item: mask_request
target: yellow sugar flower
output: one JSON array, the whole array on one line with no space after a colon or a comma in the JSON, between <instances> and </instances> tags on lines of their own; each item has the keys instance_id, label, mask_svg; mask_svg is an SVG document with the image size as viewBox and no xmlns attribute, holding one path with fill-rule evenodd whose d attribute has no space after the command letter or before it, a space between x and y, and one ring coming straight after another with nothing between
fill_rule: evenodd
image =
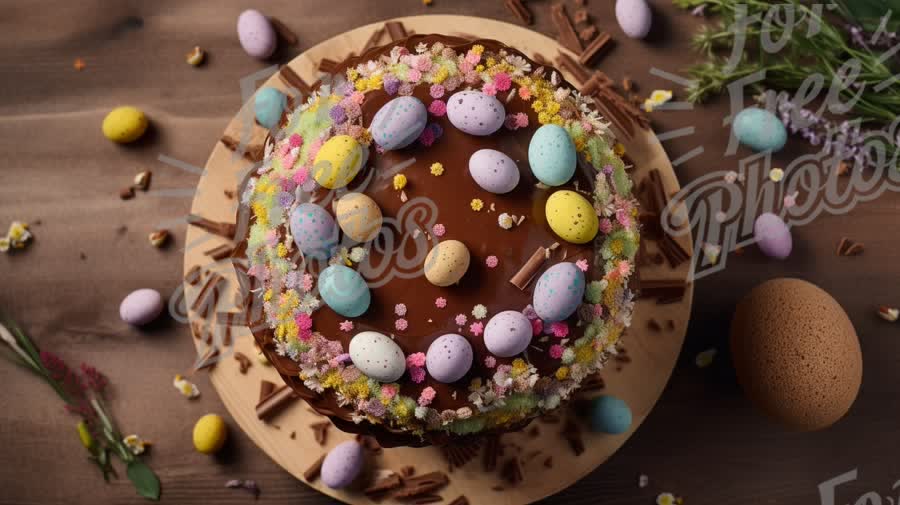
<instances>
[{"instance_id":1,"label":"yellow sugar flower","mask_svg":"<svg viewBox=\"0 0 900 505\"><path fill-rule=\"evenodd\" d=\"M437 162L431 165L430 169L430 173L435 176L439 176L443 174L444 172L444 168L442 164L443 163Z\"/></svg>"},{"instance_id":2,"label":"yellow sugar flower","mask_svg":"<svg viewBox=\"0 0 900 505\"><path fill-rule=\"evenodd\" d=\"M532 109L536 112L540 112L544 110L544 102L540 100L535 100L532 104Z\"/></svg>"},{"instance_id":3,"label":"yellow sugar flower","mask_svg":"<svg viewBox=\"0 0 900 505\"><path fill-rule=\"evenodd\" d=\"M396 190L401 190L406 187L408 181L406 176L403 173L394 175L393 180L393 188Z\"/></svg>"},{"instance_id":4,"label":"yellow sugar flower","mask_svg":"<svg viewBox=\"0 0 900 505\"><path fill-rule=\"evenodd\" d=\"M471 209L477 212L482 210L484 205L484 202L480 199L476 198L471 200L470 205Z\"/></svg>"},{"instance_id":5,"label":"yellow sugar flower","mask_svg":"<svg viewBox=\"0 0 900 505\"><path fill-rule=\"evenodd\" d=\"M479 44L475 44L471 49L472 52L479 55L483 54L485 48L481 45Z\"/></svg>"}]
</instances>

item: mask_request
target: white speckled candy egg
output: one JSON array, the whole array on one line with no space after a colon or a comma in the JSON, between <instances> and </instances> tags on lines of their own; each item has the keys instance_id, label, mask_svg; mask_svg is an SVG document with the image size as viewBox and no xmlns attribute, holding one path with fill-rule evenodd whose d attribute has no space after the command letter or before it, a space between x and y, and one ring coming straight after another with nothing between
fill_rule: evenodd
<instances>
[{"instance_id":1,"label":"white speckled candy egg","mask_svg":"<svg viewBox=\"0 0 900 505\"><path fill-rule=\"evenodd\" d=\"M491 149L482 149L475 152L469 159L469 171L476 183L483 189L495 194L503 194L512 191L519 182L520 176L516 163L508 156L502 152Z\"/></svg>"},{"instance_id":2,"label":"white speckled candy egg","mask_svg":"<svg viewBox=\"0 0 900 505\"><path fill-rule=\"evenodd\" d=\"M648 35L652 24L652 12L646 0L617 0L615 10L617 22L624 33L631 38L642 39Z\"/></svg>"},{"instance_id":3,"label":"white speckled candy egg","mask_svg":"<svg viewBox=\"0 0 900 505\"><path fill-rule=\"evenodd\" d=\"M464 337L457 334L445 334L431 343L426 354L426 368L429 374L436 380L442 383L452 383L457 381L467 374L470 369L473 361L473 352L470 342Z\"/></svg>"},{"instance_id":4,"label":"white speckled candy egg","mask_svg":"<svg viewBox=\"0 0 900 505\"><path fill-rule=\"evenodd\" d=\"M362 470L364 462L364 452L362 446L354 440L350 440L337 445L328 453L322 463L320 475L323 483L331 489L340 489L348 486L355 480Z\"/></svg>"},{"instance_id":5,"label":"white speckled candy egg","mask_svg":"<svg viewBox=\"0 0 900 505\"><path fill-rule=\"evenodd\" d=\"M380 231L383 221L382 211L373 199L363 193L347 193L336 202L335 209L337 223L346 236L357 242L367 242L374 239Z\"/></svg>"},{"instance_id":6,"label":"white speckled candy egg","mask_svg":"<svg viewBox=\"0 0 900 505\"><path fill-rule=\"evenodd\" d=\"M450 122L458 129L471 135L482 136L490 135L497 131L504 123L506 114L503 104L496 98L478 91L460 91L451 96L447 103L447 116Z\"/></svg>"},{"instance_id":7,"label":"white speckled candy egg","mask_svg":"<svg viewBox=\"0 0 900 505\"><path fill-rule=\"evenodd\" d=\"M533 296L533 306L538 316L546 322L555 322L564 320L575 312L582 300L585 289L585 280L584 273L572 262L562 262L551 267L543 273L536 284Z\"/></svg>"},{"instance_id":8,"label":"white speckled candy egg","mask_svg":"<svg viewBox=\"0 0 900 505\"><path fill-rule=\"evenodd\" d=\"M402 96L391 100L380 108L372 120L370 131L375 142L386 150L394 150L403 148L414 142L421 134L427 124L427 112L423 103L417 98L410 96Z\"/></svg>"},{"instance_id":9,"label":"white speckled candy egg","mask_svg":"<svg viewBox=\"0 0 900 505\"><path fill-rule=\"evenodd\" d=\"M484 329L484 342L488 350L495 355L501 357L512 357L524 351L530 344L533 334L531 323L523 313L511 310L498 313L491 318Z\"/></svg>"},{"instance_id":10,"label":"white speckled candy egg","mask_svg":"<svg viewBox=\"0 0 900 505\"><path fill-rule=\"evenodd\" d=\"M163 310L164 306L163 298L159 292L153 289L139 289L134 291L124 298L120 305L120 316L123 321L131 325L140 326L150 323L158 317Z\"/></svg>"},{"instance_id":11,"label":"white speckled candy egg","mask_svg":"<svg viewBox=\"0 0 900 505\"><path fill-rule=\"evenodd\" d=\"M249 9L242 12L238 18L237 29L240 43L245 52L252 57L260 59L265 59L272 55L277 45L277 37L271 23L266 16L256 10Z\"/></svg>"},{"instance_id":12,"label":"white speckled candy egg","mask_svg":"<svg viewBox=\"0 0 900 505\"><path fill-rule=\"evenodd\" d=\"M316 155L313 168L314 178L318 184L328 189L336 189L344 187L352 181L367 160L368 150L352 137L347 135L336 135L325 142Z\"/></svg>"},{"instance_id":13,"label":"white speckled candy egg","mask_svg":"<svg viewBox=\"0 0 900 505\"><path fill-rule=\"evenodd\" d=\"M406 359L402 350L392 339L385 335L374 331L366 331L356 334L351 340L349 346L349 354L354 365L366 376L381 382L388 383L396 381L404 374L406 367Z\"/></svg>"},{"instance_id":14,"label":"white speckled candy egg","mask_svg":"<svg viewBox=\"0 0 900 505\"><path fill-rule=\"evenodd\" d=\"M290 229L294 242L305 256L323 260L329 258L333 249L338 241L338 229L332 216L321 206L311 203L303 203L293 210L290 217Z\"/></svg>"},{"instance_id":15,"label":"white speckled candy egg","mask_svg":"<svg viewBox=\"0 0 900 505\"><path fill-rule=\"evenodd\" d=\"M328 267L320 273L318 285L322 299L334 312L346 317L356 317L364 313L369 307L371 300L371 294L368 286L362 276L355 270L343 265L336 264Z\"/></svg>"},{"instance_id":16,"label":"white speckled candy egg","mask_svg":"<svg viewBox=\"0 0 900 505\"><path fill-rule=\"evenodd\" d=\"M560 126L553 124L547 124L539 128L533 135L529 143L528 158L529 164L534 175L543 183L548 186L561 186L571 179L575 172L577 163L576 158L576 148L567 131Z\"/></svg>"},{"instance_id":17,"label":"white speckled candy egg","mask_svg":"<svg viewBox=\"0 0 900 505\"><path fill-rule=\"evenodd\" d=\"M575 244L584 244L593 240L599 230L599 219L594 208L586 198L577 192L566 190L560 190L551 195L545 206L545 212L548 224L557 235L568 242Z\"/></svg>"},{"instance_id":18,"label":"white speckled candy egg","mask_svg":"<svg viewBox=\"0 0 900 505\"><path fill-rule=\"evenodd\" d=\"M470 263L470 254L467 248L462 242L455 240L446 240L435 245L425 259L424 268L424 273L427 280L434 285L442 287L454 284L460 280L466 272Z\"/></svg>"}]
</instances>

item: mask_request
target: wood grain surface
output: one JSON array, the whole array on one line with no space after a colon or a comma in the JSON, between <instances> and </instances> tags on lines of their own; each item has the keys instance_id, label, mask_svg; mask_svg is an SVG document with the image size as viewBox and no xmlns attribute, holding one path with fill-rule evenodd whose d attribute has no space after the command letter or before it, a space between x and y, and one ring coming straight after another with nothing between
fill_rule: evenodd
<instances>
[{"instance_id":1,"label":"wood grain surface","mask_svg":"<svg viewBox=\"0 0 900 505\"><path fill-rule=\"evenodd\" d=\"M198 175L159 162L161 154L201 167L226 124L241 105L240 78L270 65L249 59L239 47L234 28L238 13L249 5L231 0L138 2L87 0L71 2L33 0L0 4L0 227L15 219L31 222L36 239L28 251L0 257L0 307L14 315L44 348L56 350L70 362L93 362L109 375L115 387L112 408L124 428L155 442L148 460L162 478L165 504L235 504L253 501L247 493L222 487L227 478L251 478L260 483L264 503L332 503L283 471L235 428L224 453L212 458L194 453L190 441L191 425L203 413L225 411L203 374L195 378L204 394L195 402L184 401L171 386L172 375L188 368L191 344L187 328L167 318L144 332L125 327L117 318L119 300L134 288L153 287L170 296L180 281L185 216ZM893 497L892 484L900 477L897 370L900 347L896 327L876 318L874 305L900 303L897 243L900 196L887 194L842 216L824 216L794 231L795 251L787 262L768 261L753 248L730 258L727 270L698 282L687 344L666 393L635 436L601 468L546 503L559 504L650 504L662 490L680 494L688 504L820 504L818 484L856 468L858 479L838 487L837 503L852 503L867 491ZM849 416L830 429L815 434L791 434L758 414L736 387L725 351L730 315L737 300L762 279L793 275L819 284L845 307L861 338L865 367L862 391ZM0 504L144 504L126 480L104 486L96 469L86 462L74 425L49 388L21 370L2 363L0 373ZM254 6L285 21L300 37L298 48L282 48L275 61L286 61L307 47L359 25L397 16L431 13L466 14L515 21L500 1L438 0L429 8L414 0L333 2L297 0L258 2ZM617 44L601 64L612 78L632 77L643 92L677 86L648 72L652 66L677 74L694 60L689 38L700 21L662 1L654 1L655 31L649 42L628 41L615 26L612 0L587 0L594 23L613 34ZM651 116L657 133L694 126L694 134L663 143L674 161L701 145L705 152L676 168L682 185L712 170L735 168L739 157L726 156L728 102L721 100L691 110L659 112ZM113 146L100 135L100 123L107 110L121 104L141 106L154 125L148 137L128 147ZM145 168L154 171L153 191L126 202L119 200L117 191ZM852 258L836 258L832 249L844 235L867 244L864 255ZM554 35L548 0L530 2L537 31ZM176 241L161 252L148 246L146 234L160 226L172 228ZM713 345L723 350L712 369L693 367L694 354ZM208 65L196 69L184 63L184 54L196 44L209 51ZM786 149L775 160L785 166L799 152ZM648 474L651 484L640 490L637 475ZM88 65L79 73L71 65L78 56Z\"/></svg>"}]
</instances>

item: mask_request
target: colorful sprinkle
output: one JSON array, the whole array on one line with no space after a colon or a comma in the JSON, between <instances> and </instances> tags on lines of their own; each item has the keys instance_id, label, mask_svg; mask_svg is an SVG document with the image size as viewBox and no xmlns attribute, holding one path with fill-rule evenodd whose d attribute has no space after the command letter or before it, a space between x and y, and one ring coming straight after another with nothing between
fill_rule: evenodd
<instances>
[{"instance_id":1,"label":"colorful sprinkle","mask_svg":"<svg viewBox=\"0 0 900 505\"><path fill-rule=\"evenodd\" d=\"M712 348L702 352L698 353L695 359L695 363L698 368L706 368L712 364L717 353L716 349Z\"/></svg>"},{"instance_id":2,"label":"colorful sprinkle","mask_svg":"<svg viewBox=\"0 0 900 505\"><path fill-rule=\"evenodd\" d=\"M769 173L769 179L773 182L779 182L783 180L784 176L784 171L780 168L773 168Z\"/></svg>"},{"instance_id":3,"label":"colorful sprinkle","mask_svg":"<svg viewBox=\"0 0 900 505\"><path fill-rule=\"evenodd\" d=\"M484 206L484 202L480 199L476 198L471 200L470 205L470 206L472 210L477 212L482 210Z\"/></svg>"},{"instance_id":4,"label":"colorful sprinkle","mask_svg":"<svg viewBox=\"0 0 900 505\"><path fill-rule=\"evenodd\" d=\"M421 352L417 352L419 353L414 353L407 356L406 362L408 368L419 367L424 367L426 363L426 354Z\"/></svg>"},{"instance_id":5,"label":"colorful sprinkle","mask_svg":"<svg viewBox=\"0 0 900 505\"><path fill-rule=\"evenodd\" d=\"M493 368L496 366L497 362L495 357L491 355L489 355L485 357L484 363L487 368Z\"/></svg>"},{"instance_id":6,"label":"colorful sprinkle","mask_svg":"<svg viewBox=\"0 0 900 505\"><path fill-rule=\"evenodd\" d=\"M583 272L587 272L589 268L589 264L587 260L585 259L581 259L575 262L576 266L579 270Z\"/></svg>"},{"instance_id":7,"label":"colorful sprinkle","mask_svg":"<svg viewBox=\"0 0 900 505\"><path fill-rule=\"evenodd\" d=\"M341 331L348 332L352 331L354 328L354 324L352 321L346 320L339 324L339 327Z\"/></svg>"},{"instance_id":8,"label":"colorful sprinkle","mask_svg":"<svg viewBox=\"0 0 900 505\"><path fill-rule=\"evenodd\" d=\"M445 115L447 110L446 103L442 100L435 100L431 102L427 110L433 115L437 117L441 117Z\"/></svg>"},{"instance_id":9,"label":"colorful sprinkle","mask_svg":"<svg viewBox=\"0 0 900 505\"><path fill-rule=\"evenodd\" d=\"M497 256L493 255L491 255L486 258L485 262L487 267L492 269L497 267L499 264L499 260Z\"/></svg>"},{"instance_id":10,"label":"colorful sprinkle","mask_svg":"<svg viewBox=\"0 0 900 505\"><path fill-rule=\"evenodd\" d=\"M446 307L447 305L447 301L444 297L439 297L435 299L435 306L442 309Z\"/></svg>"}]
</instances>

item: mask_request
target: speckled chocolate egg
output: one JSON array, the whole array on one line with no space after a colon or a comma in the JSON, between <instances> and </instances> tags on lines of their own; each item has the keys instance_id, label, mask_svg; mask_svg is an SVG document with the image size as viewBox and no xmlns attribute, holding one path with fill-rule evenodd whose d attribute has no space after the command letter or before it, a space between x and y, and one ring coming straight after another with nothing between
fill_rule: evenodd
<instances>
[{"instance_id":1,"label":"speckled chocolate egg","mask_svg":"<svg viewBox=\"0 0 900 505\"><path fill-rule=\"evenodd\" d=\"M631 38L642 39L649 34L652 23L652 12L646 0L617 0L615 10L617 22L624 33Z\"/></svg>"},{"instance_id":2,"label":"speckled chocolate egg","mask_svg":"<svg viewBox=\"0 0 900 505\"><path fill-rule=\"evenodd\" d=\"M254 111L257 122L265 128L271 129L279 124L282 115L287 103L287 99L285 95L277 89L269 87L265 87L257 91L254 97Z\"/></svg>"},{"instance_id":3,"label":"speckled chocolate egg","mask_svg":"<svg viewBox=\"0 0 900 505\"><path fill-rule=\"evenodd\" d=\"M381 382L389 383L396 381L404 374L406 367L406 360L403 352L396 342L386 335L372 331L363 331L355 335L351 340L349 346L349 354L354 365L366 376Z\"/></svg>"},{"instance_id":4,"label":"speckled chocolate egg","mask_svg":"<svg viewBox=\"0 0 900 505\"><path fill-rule=\"evenodd\" d=\"M472 346L466 338L457 334L445 334L433 341L426 352L426 368L429 374L436 380L442 383L452 383L457 381L467 374L473 362L473 353Z\"/></svg>"},{"instance_id":5,"label":"speckled chocolate egg","mask_svg":"<svg viewBox=\"0 0 900 505\"><path fill-rule=\"evenodd\" d=\"M434 246L427 256L424 263L424 273L427 280L434 285L442 287L449 286L458 282L467 271L470 263L470 254L467 247L461 242L456 240L445 240Z\"/></svg>"},{"instance_id":6,"label":"speckled chocolate egg","mask_svg":"<svg viewBox=\"0 0 900 505\"><path fill-rule=\"evenodd\" d=\"M427 123L427 111L423 103L417 98L410 96L403 96L392 99L379 109L372 120L370 131L375 142L386 150L395 150L403 148L414 142L421 134Z\"/></svg>"},{"instance_id":7,"label":"speckled chocolate egg","mask_svg":"<svg viewBox=\"0 0 900 505\"><path fill-rule=\"evenodd\" d=\"M546 203L545 210L547 221L552 230L563 239L574 244L584 244L593 240L599 230L599 221L596 211L588 200L577 192L566 190L561 190L552 194Z\"/></svg>"},{"instance_id":8,"label":"speckled chocolate egg","mask_svg":"<svg viewBox=\"0 0 900 505\"><path fill-rule=\"evenodd\" d=\"M338 241L338 229L333 217L321 206L311 203L303 203L295 208L290 215L290 229L294 242L305 256L322 260L329 258Z\"/></svg>"},{"instance_id":9,"label":"speckled chocolate egg","mask_svg":"<svg viewBox=\"0 0 900 505\"><path fill-rule=\"evenodd\" d=\"M324 269L319 276L318 287L323 301L335 312L346 317L356 317L364 313L369 307L371 300L371 295L368 285L360 274L355 270L343 265L335 264Z\"/></svg>"},{"instance_id":10,"label":"speckled chocolate egg","mask_svg":"<svg viewBox=\"0 0 900 505\"><path fill-rule=\"evenodd\" d=\"M340 189L350 183L360 170L366 161L368 153L368 149L360 144L356 139L347 135L336 135L325 142L316 155L313 165L313 175L316 182L327 189Z\"/></svg>"},{"instance_id":11,"label":"speckled chocolate egg","mask_svg":"<svg viewBox=\"0 0 900 505\"><path fill-rule=\"evenodd\" d=\"M492 134L501 128L505 120L506 115L504 105L496 98L478 91L461 91L452 95L447 102L447 117L453 126L466 133L478 136L486 136Z\"/></svg>"},{"instance_id":12,"label":"speckled chocolate egg","mask_svg":"<svg viewBox=\"0 0 900 505\"><path fill-rule=\"evenodd\" d=\"M539 128L533 135L529 143L528 156L529 164L533 173L537 179L547 186L560 186L569 181L575 173L577 163L575 146L567 131L560 126L553 124L547 124Z\"/></svg>"},{"instance_id":13,"label":"speckled chocolate egg","mask_svg":"<svg viewBox=\"0 0 900 505\"><path fill-rule=\"evenodd\" d=\"M123 321L134 326L140 326L148 324L157 318L162 312L165 305L161 294L157 291L153 289L139 289L134 291L124 298L120 305L120 316Z\"/></svg>"},{"instance_id":14,"label":"speckled chocolate egg","mask_svg":"<svg viewBox=\"0 0 900 505\"><path fill-rule=\"evenodd\" d=\"M741 111L734 119L732 129L735 136L741 143L758 152L764 152L768 151L779 152L786 144L788 135L785 126L777 116L768 110L755 107L751 107Z\"/></svg>"},{"instance_id":15,"label":"speckled chocolate egg","mask_svg":"<svg viewBox=\"0 0 900 505\"><path fill-rule=\"evenodd\" d=\"M546 322L555 322L564 320L575 312L582 301L585 289L585 274L572 262L561 262L547 269L540 277L535 286L533 297L533 306L538 316Z\"/></svg>"},{"instance_id":16,"label":"speckled chocolate egg","mask_svg":"<svg viewBox=\"0 0 900 505\"><path fill-rule=\"evenodd\" d=\"M149 125L149 121L143 111L135 107L129 106L120 106L110 111L104 119L102 125L102 130L105 137L110 140L119 143L129 143L134 141L141 137L146 131Z\"/></svg>"},{"instance_id":17,"label":"speckled chocolate egg","mask_svg":"<svg viewBox=\"0 0 900 505\"><path fill-rule=\"evenodd\" d=\"M383 217L381 209L371 197L361 193L346 193L336 202L335 209L337 223L346 236L357 242L367 242L374 239L379 234L383 221Z\"/></svg>"},{"instance_id":18,"label":"speckled chocolate egg","mask_svg":"<svg viewBox=\"0 0 900 505\"><path fill-rule=\"evenodd\" d=\"M764 412L793 429L804 431L823 429L833 424L846 414L856 398L862 379L862 359L859 341L853 326L844 310L830 295L815 285L799 279L780 278L768 281L756 287L738 304L731 326L731 351L738 378L748 397Z\"/></svg>"},{"instance_id":19,"label":"speckled chocolate egg","mask_svg":"<svg viewBox=\"0 0 900 505\"><path fill-rule=\"evenodd\" d=\"M363 447L353 439L339 444L329 451L322 463L320 475L323 483L331 489L340 489L349 486L360 474L364 465L364 454Z\"/></svg>"},{"instance_id":20,"label":"speckled chocolate egg","mask_svg":"<svg viewBox=\"0 0 900 505\"><path fill-rule=\"evenodd\" d=\"M533 334L531 323L524 314L518 311L509 310L501 312L493 316L484 328L484 343L488 350L493 354L499 357L511 357L521 353L530 345Z\"/></svg>"},{"instance_id":21,"label":"speckled chocolate egg","mask_svg":"<svg viewBox=\"0 0 900 505\"><path fill-rule=\"evenodd\" d=\"M784 259L788 257L792 250L792 237L789 229L783 220L777 215L770 213L764 213L757 218L754 224L754 235L757 245L764 254L772 258L780 259Z\"/></svg>"},{"instance_id":22,"label":"speckled chocolate egg","mask_svg":"<svg viewBox=\"0 0 900 505\"><path fill-rule=\"evenodd\" d=\"M502 152L491 149L482 149L475 152L469 159L469 172L476 183L483 189L495 194L503 194L512 191L518 183L520 178L519 170L515 162L508 156Z\"/></svg>"},{"instance_id":23,"label":"speckled chocolate egg","mask_svg":"<svg viewBox=\"0 0 900 505\"><path fill-rule=\"evenodd\" d=\"M267 17L258 11L253 9L249 9L242 12L239 17L237 23L237 30L240 43L245 52L252 57L260 59L265 59L272 55L277 45L277 37L274 29L271 23Z\"/></svg>"}]
</instances>

